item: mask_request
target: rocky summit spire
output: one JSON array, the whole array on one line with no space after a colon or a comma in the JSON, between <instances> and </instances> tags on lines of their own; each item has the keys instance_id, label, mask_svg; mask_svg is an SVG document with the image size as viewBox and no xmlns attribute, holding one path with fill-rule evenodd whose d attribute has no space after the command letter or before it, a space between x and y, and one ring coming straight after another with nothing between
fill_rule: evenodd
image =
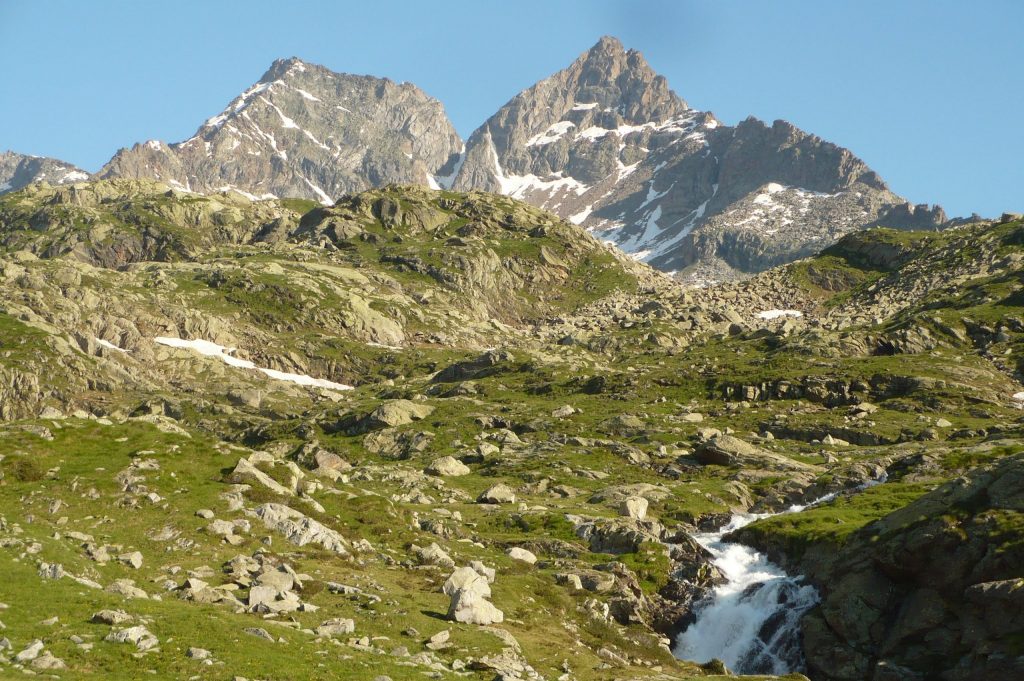
<instances>
[{"instance_id":1,"label":"rocky summit spire","mask_svg":"<svg viewBox=\"0 0 1024 681\"><path fill-rule=\"evenodd\" d=\"M618 39L610 36L604 36L591 48L580 56L570 67L554 77L562 76L566 88L575 94L578 100L598 103L604 107L612 108L628 122L646 122L679 114L688 109L687 103L669 89L667 80L653 71L640 52L631 49L627 51Z\"/></svg>"}]
</instances>

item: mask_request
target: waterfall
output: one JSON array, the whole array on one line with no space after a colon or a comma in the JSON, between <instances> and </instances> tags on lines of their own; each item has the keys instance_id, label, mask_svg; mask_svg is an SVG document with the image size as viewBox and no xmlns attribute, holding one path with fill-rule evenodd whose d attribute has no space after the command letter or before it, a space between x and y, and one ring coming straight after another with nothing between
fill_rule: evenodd
<instances>
[{"instance_id":1,"label":"waterfall","mask_svg":"<svg viewBox=\"0 0 1024 681\"><path fill-rule=\"evenodd\" d=\"M724 541L723 536L754 521L779 514L748 514L733 514L730 522L718 531L693 535L694 539L712 554L714 564L726 578L699 607L695 622L677 637L674 653L675 657L704 663L714 658L721 659L732 672L744 674L783 674L803 670L804 661L800 640L800 622L803 615L818 602L819 596L815 588L806 582L803 576L789 576L763 554L747 546ZM792 506L781 513L799 512L834 499L839 493L832 493L807 504ZM871 480L858 487L858 491L886 481L884 472L877 480Z\"/></svg>"},{"instance_id":2,"label":"waterfall","mask_svg":"<svg viewBox=\"0 0 1024 681\"><path fill-rule=\"evenodd\" d=\"M695 535L694 539L712 554L714 563L727 580L715 589L699 610L696 621L678 636L674 653L676 657L703 663L718 657L732 672L748 674L782 674L803 669L803 661L799 638L799 622L804 613L818 602L817 591L800 577L791 577L761 553L747 546L723 541L723 536L752 522L773 514L736 514L720 531Z\"/></svg>"}]
</instances>

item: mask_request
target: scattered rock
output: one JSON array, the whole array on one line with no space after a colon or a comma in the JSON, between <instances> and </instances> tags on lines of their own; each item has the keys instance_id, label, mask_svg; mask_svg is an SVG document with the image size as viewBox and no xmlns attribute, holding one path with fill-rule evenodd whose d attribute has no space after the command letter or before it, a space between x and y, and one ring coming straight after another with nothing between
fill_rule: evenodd
<instances>
[{"instance_id":1,"label":"scattered rock","mask_svg":"<svg viewBox=\"0 0 1024 681\"><path fill-rule=\"evenodd\" d=\"M93 623L112 625L119 625L133 620L133 616L122 610L116 610L104 609L93 614L89 621Z\"/></svg>"},{"instance_id":2,"label":"scattered rock","mask_svg":"<svg viewBox=\"0 0 1024 681\"><path fill-rule=\"evenodd\" d=\"M477 503L496 504L514 503L517 498L513 489L507 485L500 483L494 485L478 496Z\"/></svg>"},{"instance_id":3,"label":"scattered rock","mask_svg":"<svg viewBox=\"0 0 1024 681\"><path fill-rule=\"evenodd\" d=\"M352 619L338 618L334 618L325 621L315 629L316 635L324 637L332 637L340 635L353 633L355 630L355 624Z\"/></svg>"},{"instance_id":4,"label":"scattered rock","mask_svg":"<svg viewBox=\"0 0 1024 681\"><path fill-rule=\"evenodd\" d=\"M514 547L508 550L507 555L513 559L527 563L532 565L536 563L537 559L535 554L525 549L518 547Z\"/></svg>"},{"instance_id":5,"label":"scattered rock","mask_svg":"<svg viewBox=\"0 0 1024 681\"><path fill-rule=\"evenodd\" d=\"M265 526L282 534L288 541L299 546L315 544L340 555L347 557L351 555L348 549L348 543L339 533L298 511L282 504L274 503L268 503L258 506L253 513L264 522Z\"/></svg>"},{"instance_id":6,"label":"scattered rock","mask_svg":"<svg viewBox=\"0 0 1024 681\"><path fill-rule=\"evenodd\" d=\"M413 545L411 549L420 564L429 565L436 565L447 568L454 568L455 562L437 543L433 543L426 547L420 547Z\"/></svg>"},{"instance_id":7,"label":"scattered rock","mask_svg":"<svg viewBox=\"0 0 1024 681\"><path fill-rule=\"evenodd\" d=\"M620 515L639 520L643 520L646 516L649 503L647 499L642 497L630 497L621 502L619 509Z\"/></svg>"},{"instance_id":8,"label":"scattered rock","mask_svg":"<svg viewBox=\"0 0 1024 681\"><path fill-rule=\"evenodd\" d=\"M104 640L117 643L126 643L135 645L142 652L155 648L159 645L159 640L144 626L138 625L131 627L113 631L106 636Z\"/></svg>"},{"instance_id":9,"label":"scattered rock","mask_svg":"<svg viewBox=\"0 0 1024 681\"><path fill-rule=\"evenodd\" d=\"M437 476L450 477L463 476L471 473L470 468L458 460L451 456L445 456L433 461L424 471L428 474Z\"/></svg>"},{"instance_id":10,"label":"scattered rock","mask_svg":"<svg viewBox=\"0 0 1024 681\"><path fill-rule=\"evenodd\" d=\"M481 625L488 625L502 622L504 618L504 613L473 589L459 589L452 595L448 614L448 618L458 622Z\"/></svg>"}]
</instances>

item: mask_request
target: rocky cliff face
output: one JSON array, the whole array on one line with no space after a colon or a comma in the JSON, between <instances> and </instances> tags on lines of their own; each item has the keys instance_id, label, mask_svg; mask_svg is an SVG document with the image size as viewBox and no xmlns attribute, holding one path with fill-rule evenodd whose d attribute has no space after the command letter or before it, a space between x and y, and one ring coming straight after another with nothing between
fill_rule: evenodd
<instances>
[{"instance_id":1,"label":"rocky cliff face","mask_svg":"<svg viewBox=\"0 0 1024 681\"><path fill-rule=\"evenodd\" d=\"M1019 655L1019 636L1024 625L1021 568L1024 555L1018 536L1024 504L1024 459L1018 454L941 487L862 531L838 555L824 556L819 552L805 561L825 586L823 604L805 620L805 643L814 678L833 680L858 679L1009 679L1024 676L1024 662Z\"/></svg>"},{"instance_id":2,"label":"rocky cliff face","mask_svg":"<svg viewBox=\"0 0 1024 681\"><path fill-rule=\"evenodd\" d=\"M52 185L57 185L83 181L91 178L88 173L68 163L52 158L33 156L8 151L0 153L0 194L17 190L35 182L47 182Z\"/></svg>"},{"instance_id":3,"label":"rocky cliff face","mask_svg":"<svg viewBox=\"0 0 1024 681\"><path fill-rule=\"evenodd\" d=\"M207 120L188 141L172 144L152 140L118 152L98 174L102 177L152 178L182 189L201 192L232 188L260 197L306 197L330 204L341 195L393 183L438 186L434 176L450 172L462 143L447 118L442 105L411 84L367 76L339 74L294 58L276 61L261 79L229 104L223 112Z\"/></svg>"},{"instance_id":4,"label":"rocky cliff face","mask_svg":"<svg viewBox=\"0 0 1024 681\"><path fill-rule=\"evenodd\" d=\"M735 127L723 126L712 114L693 110L669 88L665 79L654 73L641 55L607 36L566 69L520 93L471 135L454 187L499 191L553 211L661 269L688 272L702 278L723 278L757 271L816 252L842 234L881 220L893 226L932 227L946 219L941 211L912 206L888 190L883 181L851 152L778 120L771 127L751 117Z\"/></svg>"}]
</instances>

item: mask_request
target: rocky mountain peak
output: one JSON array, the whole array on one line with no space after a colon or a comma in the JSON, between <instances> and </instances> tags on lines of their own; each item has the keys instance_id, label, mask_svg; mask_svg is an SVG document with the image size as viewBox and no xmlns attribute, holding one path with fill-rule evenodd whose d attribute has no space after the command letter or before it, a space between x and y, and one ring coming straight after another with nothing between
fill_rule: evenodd
<instances>
[{"instance_id":1,"label":"rocky mountain peak","mask_svg":"<svg viewBox=\"0 0 1024 681\"><path fill-rule=\"evenodd\" d=\"M741 277L819 250L845 233L871 225L928 228L941 224L942 210L914 208L889 190L879 176L851 152L781 120L768 124L752 117L730 128L709 113L691 109L636 50L626 49L619 40L606 35L563 69L516 95L478 128L464 146L439 103L413 85L380 78L337 73L294 57L276 60L259 80L205 122L189 140L174 144L151 141L117 153L99 176L153 178L183 190L211 192L233 187L254 197L306 197L330 204L341 195L394 183L501 193L557 213L654 266L699 280ZM713 263L713 273L695 271Z\"/></svg>"},{"instance_id":2,"label":"rocky mountain peak","mask_svg":"<svg viewBox=\"0 0 1024 681\"><path fill-rule=\"evenodd\" d=\"M739 277L815 252L844 233L886 220L891 227L934 227L942 211L912 210L856 155L780 119L769 125L751 116L734 127L725 126L711 114L691 109L635 50L626 50L618 40L606 36L567 67L515 96L470 137L455 188L497 191L546 208L598 234L634 256L666 271L684 272L695 281Z\"/></svg>"},{"instance_id":3,"label":"rocky mountain peak","mask_svg":"<svg viewBox=\"0 0 1024 681\"><path fill-rule=\"evenodd\" d=\"M28 155L10 151L0 152L0 194L16 190L37 182L46 182L52 185L60 185L84 181L90 179L89 173L67 162L52 158Z\"/></svg>"},{"instance_id":4,"label":"rocky mountain peak","mask_svg":"<svg viewBox=\"0 0 1024 681\"><path fill-rule=\"evenodd\" d=\"M597 102L601 107L613 109L628 122L645 122L682 113L689 108L685 102L669 89L667 80L653 71L640 52L632 49L627 51L619 40L610 36L604 36L591 48L580 56L570 67L553 77L564 76L565 85L576 94L576 99L581 102Z\"/></svg>"},{"instance_id":5,"label":"rocky mountain peak","mask_svg":"<svg viewBox=\"0 0 1024 681\"><path fill-rule=\"evenodd\" d=\"M262 83L272 82L276 80L283 79L292 74L304 72L308 66L313 69L324 68L317 65L307 63L295 56L287 58L283 58L275 60L261 78L259 82Z\"/></svg>"},{"instance_id":6,"label":"rocky mountain peak","mask_svg":"<svg viewBox=\"0 0 1024 681\"><path fill-rule=\"evenodd\" d=\"M439 186L436 176L453 166L463 144L447 117L442 104L411 84L397 84L388 79L337 73L294 57L275 61L261 79L231 101L224 110L206 120L189 140L173 144L152 141L119 152L100 173L101 177L143 177L157 179L188 191L214 191L232 187L255 197L305 197L331 204L338 196L392 183Z\"/></svg>"}]
</instances>

